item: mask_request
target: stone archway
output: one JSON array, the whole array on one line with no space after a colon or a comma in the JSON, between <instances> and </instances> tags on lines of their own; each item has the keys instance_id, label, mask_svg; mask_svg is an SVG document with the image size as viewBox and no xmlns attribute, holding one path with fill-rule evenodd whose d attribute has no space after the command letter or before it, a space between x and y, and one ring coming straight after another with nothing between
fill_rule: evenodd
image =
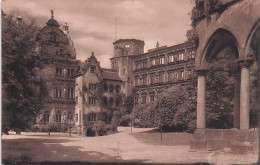
<instances>
[{"instance_id":1,"label":"stone archway","mask_svg":"<svg viewBox=\"0 0 260 165\"><path fill-rule=\"evenodd\" d=\"M235 81L234 86L235 84L234 97L235 102L234 107L234 127L238 128L239 114L239 77L235 75L239 74L239 72L234 65L236 65L239 57L238 49L239 47L238 43L236 39L232 33L226 30L221 28L216 30L209 39L204 49L203 50L202 55L200 61L200 65L197 70L198 78L198 87L197 108L197 128L202 129L206 128L206 74L210 66L218 54L223 50L228 47L234 52L235 56L233 60L234 61L229 62L228 66L224 66L226 67L230 67L231 70L233 68L235 74L233 75L235 77Z\"/></svg>"},{"instance_id":2,"label":"stone archway","mask_svg":"<svg viewBox=\"0 0 260 165\"><path fill-rule=\"evenodd\" d=\"M214 32L207 42L206 46L203 50L199 60L199 65L197 65L198 81L197 108L197 128L194 134L194 138L191 142L191 150L206 149L213 150L217 149L230 148L233 152L240 153L244 153L249 151L256 150L256 146L258 145L258 132L250 130L250 67L255 61L258 68L257 76L259 80L259 36L259 18L257 22L249 33L248 40L245 45L238 45L235 38L232 33L224 29L219 29ZM227 46L231 47L236 54L236 60L231 64L231 68L237 73L241 75L236 77L235 88L234 125L234 127L241 129L206 129L206 75L210 61L213 61L217 54Z\"/></svg>"}]
</instances>

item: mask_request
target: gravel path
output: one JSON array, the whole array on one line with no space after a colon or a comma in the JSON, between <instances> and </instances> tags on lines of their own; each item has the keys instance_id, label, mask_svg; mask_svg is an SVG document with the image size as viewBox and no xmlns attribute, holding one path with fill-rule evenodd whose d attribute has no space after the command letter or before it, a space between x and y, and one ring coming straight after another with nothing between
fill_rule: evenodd
<instances>
[{"instance_id":1,"label":"gravel path","mask_svg":"<svg viewBox=\"0 0 260 165\"><path fill-rule=\"evenodd\" d=\"M247 164L256 163L258 158L256 154L235 155L230 153L224 152L211 152L207 151L203 152L190 152L189 145L175 146L152 145L139 142L135 137L131 135L129 127L119 127L118 129L119 133L114 134L106 136L92 137L81 137L73 135L72 137L67 137L66 138L67 134L55 138L69 139L71 141L62 143L61 144L65 146L79 146L81 151L93 151L103 153L112 156L118 156L124 160L142 160L146 163L172 163L176 164L181 163L201 163L224 164ZM3 139L8 138L19 138L34 137L38 138L42 136L33 136L33 134L23 133L22 135L2 136ZM132 132L139 132L151 130L144 128L134 128ZM46 138L46 136L43 137Z\"/></svg>"}]
</instances>

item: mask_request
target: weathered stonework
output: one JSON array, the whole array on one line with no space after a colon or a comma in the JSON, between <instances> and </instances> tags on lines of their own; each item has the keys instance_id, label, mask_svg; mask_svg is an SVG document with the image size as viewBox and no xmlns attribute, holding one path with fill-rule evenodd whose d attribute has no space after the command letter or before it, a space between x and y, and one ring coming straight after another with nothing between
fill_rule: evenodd
<instances>
[{"instance_id":1,"label":"weathered stonework","mask_svg":"<svg viewBox=\"0 0 260 165\"><path fill-rule=\"evenodd\" d=\"M76 101L75 112L76 120L75 125L77 128L79 134L85 135L87 132L86 128L89 122L103 121L107 124L111 122L111 119L114 111L117 111L121 103L121 84L122 82L118 75L116 70L108 69L101 68L99 63L95 57L93 52L91 57L83 63L80 69L77 73L76 80L76 84L75 89L76 87L75 95Z\"/></svg>"},{"instance_id":2,"label":"weathered stonework","mask_svg":"<svg viewBox=\"0 0 260 165\"><path fill-rule=\"evenodd\" d=\"M41 63L44 69L44 76L45 84L41 90L42 96L43 106L36 120L36 124L46 124L52 122L57 122L61 124L74 124L75 100L74 95L75 83L74 74L75 74L79 64L79 62L76 58L76 54L74 46L72 41L68 35L68 33L59 29L59 23L52 17L40 31L36 37L36 47L35 52L42 58Z\"/></svg>"}]
</instances>

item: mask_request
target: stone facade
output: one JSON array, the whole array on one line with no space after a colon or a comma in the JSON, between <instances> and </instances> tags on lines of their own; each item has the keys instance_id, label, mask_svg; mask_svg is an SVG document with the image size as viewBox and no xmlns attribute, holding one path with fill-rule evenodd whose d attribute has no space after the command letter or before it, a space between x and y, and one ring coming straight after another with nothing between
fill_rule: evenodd
<instances>
[{"instance_id":1,"label":"stone facade","mask_svg":"<svg viewBox=\"0 0 260 165\"><path fill-rule=\"evenodd\" d=\"M131 94L132 93L133 81L133 56L138 55L144 53L144 41L139 40L135 39L120 39L113 43L114 47L114 57L110 59L111 61L111 68L118 71L118 74L122 81L122 92L126 94L127 96Z\"/></svg>"},{"instance_id":2,"label":"stone facade","mask_svg":"<svg viewBox=\"0 0 260 165\"><path fill-rule=\"evenodd\" d=\"M196 44L191 41L187 41L187 42L176 45L170 47L164 46L160 47L150 50L146 53L134 56L133 59L133 77L134 81L133 86L134 97L135 103L144 103L153 101L157 98L157 94L163 89L177 84L185 84L190 82L190 79L194 72L194 68L195 52Z\"/></svg>"},{"instance_id":3,"label":"stone facade","mask_svg":"<svg viewBox=\"0 0 260 165\"><path fill-rule=\"evenodd\" d=\"M76 84L75 99L76 97L75 118L76 120L75 125L77 128L79 134L84 134L85 130L84 126L86 126L88 122L93 122L101 120L107 123L107 124L111 122L111 120L114 111L117 111L121 103L122 95L120 94L121 90L121 85L122 81L118 75L116 70L108 69L101 68L99 63L95 57L93 52L91 57L83 63L80 69L77 73L76 80Z\"/></svg>"},{"instance_id":4,"label":"stone facade","mask_svg":"<svg viewBox=\"0 0 260 165\"><path fill-rule=\"evenodd\" d=\"M53 14L51 18L47 21L45 28L44 26L36 36L36 48L35 50L39 57L41 55L41 65L44 71L43 76L46 82L41 89L42 98L43 106L36 120L36 124L46 124L52 122L57 122L63 124L74 124L75 100L74 95L75 83L74 74L75 74L79 64L79 62L76 58L76 52L72 41L68 35L68 25L64 26L64 31L59 28L59 23L55 20Z\"/></svg>"},{"instance_id":5,"label":"stone facade","mask_svg":"<svg viewBox=\"0 0 260 165\"><path fill-rule=\"evenodd\" d=\"M159 43L157 43L157 48L151 49L146 53L143 52L144 48L144 41L133 39L121 39L115 42L114 43L114 50L115 54L111 61L112 68L118 70L119 77L122 79L122 92L126 94L126 96L133 94L134 96L135 103L144 103L149 102L155 100L157 95L161 90L161 89L169 87L176 84L184 84L190 82L190 78L194 72L195 50L197 46L196 39L194 35L192 30L187 32L187 41L183 43L176 45L168 47L164 46L159 47Z\"/></svg>"}]
</instances>

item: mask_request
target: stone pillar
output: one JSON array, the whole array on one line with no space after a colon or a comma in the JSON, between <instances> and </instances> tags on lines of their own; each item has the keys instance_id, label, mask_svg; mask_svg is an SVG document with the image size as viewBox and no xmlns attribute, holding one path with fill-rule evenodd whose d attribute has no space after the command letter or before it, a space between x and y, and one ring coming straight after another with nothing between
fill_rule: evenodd
<instances>
[{"instance_id":1,"label":"stone pillar","mask_svg":"<svg viewBox=\"0 0 260 165\"><path fill-rule=\"evenodd\" d=\"M206 128L206 70L197 70L198 78L198 84L197 101L197 128L201 129Z\"/></svg>"},{"instance_id":2,"label":"stone pillar","mask_svg":"<svg viewBox=\"0 0 260 165\"><path fill-rule=\"evenodd\" d=\"M235 128L239 128L239 123L240 119L239 121L240 115L240 76L239 78L240 74L235 74L234 77L235 77L234 92L234 110L233 123L233 127Z\"/></svg>"},{"instance_id":3,"label":"stone pillar","mask_svg":"<svg viewBox=\"0 0 260 165\"><path fill-rule=\"evenodd\" d=\"M250 83L249 78L250 73L249 72L249 62L247 61L243 61L240 63L241 69L241 80L240 97L240 129L243 130L248 130L249 128L249 96L250 98L249 91L249 87Z\"/></svg>"}]
</instances>

